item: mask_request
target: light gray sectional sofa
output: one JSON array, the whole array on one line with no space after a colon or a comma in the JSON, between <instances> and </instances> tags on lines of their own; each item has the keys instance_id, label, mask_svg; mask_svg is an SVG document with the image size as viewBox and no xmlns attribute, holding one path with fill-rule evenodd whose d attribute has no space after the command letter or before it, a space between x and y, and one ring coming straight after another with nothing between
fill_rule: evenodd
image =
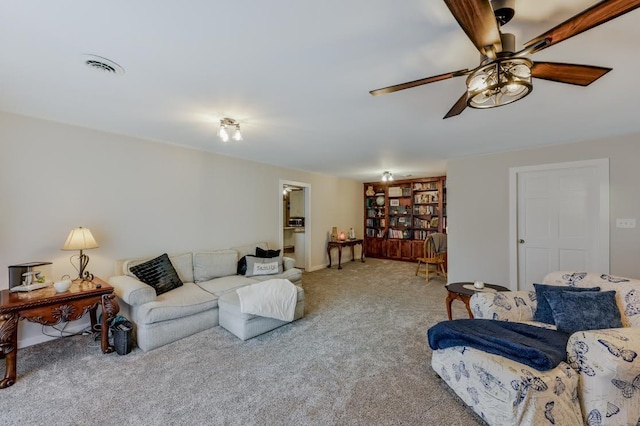
<instances>
[{"instance_id":1,"label":"light gray sectional sofa","mask_svg":"<svg viewBox=\"0 0 640 426\"><path fill-rule=\"evenodd\" d=\"M248 277L237 274L237 263L244 255L254 255L257 246L267 251L269 245L263 241L257 244L218 250L191 252L168 256L183 285L168 292L156 296L155 289L137 279L129 269L151 259L147 258L128 259L118 263L118 269L123 274L111 277L108 281L114 287L120 306L120 314L128 318L134 325L137 344L145 352L218 325L219 319L218 299L223 295L240 287L275 278L287 279L298 287L298 306L296 311L304 311L304 291L300 288L302 272L294 267L294 259L283 257L284 271L280 274ZM285 323L283 322L261 332L267 331Z\"/></svg>"}]
</instances>

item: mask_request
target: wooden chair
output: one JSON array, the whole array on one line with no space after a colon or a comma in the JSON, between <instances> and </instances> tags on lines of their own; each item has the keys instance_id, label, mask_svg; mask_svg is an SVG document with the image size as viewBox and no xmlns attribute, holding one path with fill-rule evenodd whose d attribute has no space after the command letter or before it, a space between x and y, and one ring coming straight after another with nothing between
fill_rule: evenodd
<instances>
[{"instance_id":1,"label":"wooden chair","mask_svg":"<svg viewBox=\"0 0 640 426\"><path fill-rule=\"evenodd\" d=\"M437 253L433 238L430 234L425 240L424 245L424 257L418 258L418 263L416 271L416 276L419 274L421 265L425 264L425 270L426 280L429 281L430 268L433 268L435 274L447 278L446 265L446 252L441 253Z\"/></svg>"}]
</instances>

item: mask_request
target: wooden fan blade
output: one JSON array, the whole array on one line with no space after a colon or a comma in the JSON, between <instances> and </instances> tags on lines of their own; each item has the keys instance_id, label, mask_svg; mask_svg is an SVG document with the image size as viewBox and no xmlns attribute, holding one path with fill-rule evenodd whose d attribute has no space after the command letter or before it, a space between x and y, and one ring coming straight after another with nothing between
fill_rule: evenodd
<instances>
[{"instance_id":1,"label":"wooden fan blade","mask_svg":"<svg viewBox=\"0 0 640 426\"><path fill-rule=\"evenodd\" d=\"M583 86L587 86L613 69L603 67L584 65L560 63L548 62L535 62L531 70L532 76L536 78Z\"/></svg>"},{"instance_id":2,"label":"wooden fan blade","mask_svg":"<svg viewBox=\"0 0 640 426\"><path fill-rule=\"evenodd\" d=\"M531 53L534 53L555 44L616 18L633 10L640 6L640 0L604 0L583 11L555 27L526 43L524 47L528 47L540 41L547 39L549 43L543 44Z\"/></svg>"},{"instance_id":3,"label":"wooden fan blade","mask_svg":"<svg viewBox=\"0 0 640 426\"><path fill-rule=\"evenodd\" d=\"M461 113L462 113L467 106L467 92L465 92L458 100L443 118L444 119L459 115Z\"/></svg>"},{"instance_id":4,"label":"wooden fan blade","mask_svg":"<svg viewBox=\"0 0 640 426\"><path fill-rule=\"evenodd\" d=\"M489 1L485 0L444 0L452 14L472 42L481 53L495 60L495 54L502 51L501 39L498 25L492 8Z\"/></svg>"},{"instance_id":5,"label":"wooden fan blade","mask_svg":"<svg viewBox=\"0 0 640 426\"><path fill-rule=\"evenodd\" d=\"M468 74L469 70L465 69L461 70L439 75L404 83L370 91L369 93L374 96L390 93L418 86L451 78Z\"/></svg>"}]
</instances>

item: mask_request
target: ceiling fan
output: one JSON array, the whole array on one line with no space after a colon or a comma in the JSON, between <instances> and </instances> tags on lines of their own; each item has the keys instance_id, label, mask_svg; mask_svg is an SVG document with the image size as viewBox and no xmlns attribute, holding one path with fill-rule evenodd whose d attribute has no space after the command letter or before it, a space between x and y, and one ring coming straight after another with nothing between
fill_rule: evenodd
<instances>
[{"instance_id":1,"label":"ceiling fan","mask_svg":"<svg viewBox=\"0 0 640 426\"><path fill-rule=\"evenodd\" d=\"M550 62L535 62L526 57L530 55L636 9L640 6L640 0L604 0L588 8L555 27L525 43L523 50L515 51L515 35L501 32L501 27L513 18L515 0L444 0L454 17L481 54L481 64L472 70L464 69L370 91L371 95L377 96L460 76L468 76L466 82L467 90L458 100L443 118L447 118L458 115L468 106L474 108L490 108L508 104L527 96L532 91L532 77L564 83L586 86L612 70L606 67Z\"/></svg>"}]
</instances>

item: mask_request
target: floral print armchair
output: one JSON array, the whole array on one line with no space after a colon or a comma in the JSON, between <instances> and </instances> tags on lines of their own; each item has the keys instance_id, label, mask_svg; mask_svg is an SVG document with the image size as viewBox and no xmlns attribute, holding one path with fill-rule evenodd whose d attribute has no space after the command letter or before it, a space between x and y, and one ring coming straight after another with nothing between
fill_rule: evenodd
<instances>
[{"instance_id":1,"label":"floral print armchair","mask_svg":"<svg viewBox=\"0 0 640 426\"><path fill-rule=\"evenodd\" d=\"M616 290L616 300L624 327L600 330L579 331L570 336L567 346L567 362L562 362L554 369L542 372L502 357L466 347L457 347L433 351L432 367L460 398L489 424L548 425L571 425L583 423L589 425L640 425L640 335L640 280L610 276L606 274L560 271L548 274L543 281L544 284L580 287L600 287L601 291ZM479 318L524 322L543 327L555 326L533 321L537 305L536 293L527 291L511 291L494 293L480 292L473 295L470 304L474 317Z\"/></svg>"}]
</instances>

